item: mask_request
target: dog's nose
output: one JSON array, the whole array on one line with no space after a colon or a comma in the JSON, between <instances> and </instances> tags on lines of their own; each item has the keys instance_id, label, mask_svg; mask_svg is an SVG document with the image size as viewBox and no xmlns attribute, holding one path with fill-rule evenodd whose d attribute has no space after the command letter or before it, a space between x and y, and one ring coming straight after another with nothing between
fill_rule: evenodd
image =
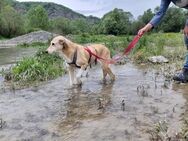
<instances>
[{"instance_id":1,"label":"dog's nose","mask_svg":"<svg viewBox=\"0 0 188 141\"><path fill-rule=\"evenodd\" d=\"M48 51L46 49L45 53L48 54Z\"/></svg>"}]
</instances>

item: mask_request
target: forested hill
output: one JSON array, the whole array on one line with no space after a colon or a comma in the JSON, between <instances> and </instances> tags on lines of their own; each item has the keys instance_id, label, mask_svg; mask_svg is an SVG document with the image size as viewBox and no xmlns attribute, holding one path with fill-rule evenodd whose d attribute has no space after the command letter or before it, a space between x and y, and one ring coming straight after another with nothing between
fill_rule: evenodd
<instances>
[{"instance_id":1,"label":"forested hill","mask_svg":"<svg viewBox=\"0 0 188 141\"><path fill-rule=\"evenodd\" d=\"M16 11L17 10L19 13L23 14L26 14L29 10L30 8L40 5L47 11L48 15L48 16L50 19L54 19L60 17L64 17L68 19L78 19L82 18L87 20L88 22L95 23L99 21L100 19L96 17L90 16L88 16L88 17L74 11L69 8L66 7L62 5L57 4L50 2L24 2L12 1L12 5Z\"/></svg>"}]
</instances>

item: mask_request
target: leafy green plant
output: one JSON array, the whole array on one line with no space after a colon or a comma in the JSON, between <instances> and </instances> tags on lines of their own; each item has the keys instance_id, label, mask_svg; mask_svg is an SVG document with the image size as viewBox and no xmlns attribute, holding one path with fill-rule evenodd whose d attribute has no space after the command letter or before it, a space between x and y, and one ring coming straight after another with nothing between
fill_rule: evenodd
<instances>
[{"instance_id":1,"label":"leafy green plant","mask_svg":"<svg viewBox=\"0 0 188 141\"><path fill-rule=\"evenodd\" d=\"M37 5L39 6L33 7L29 10L27 15L28 19L29 23L28 21L29 25L27 26L34 28L48 29L48 27L49 21L47 12L41 5Z\"/></svg>"},{"instance_id":2,"label":"leafy green plant","mask_svg":"<svg viewBox=\"0 0 188 141\"><path fill-rule=\"evenodd\" d=\"M23 58L23 60L19 62L13 67L11 71L13 80L14 81L24 82L31 83L35 81L44 81L56 78L59 76L62 76L64 72L63 61L63 60L56 55L50 55L45 53L44 50L39 50L34 57Z\"/></svg>"}]
</instances>

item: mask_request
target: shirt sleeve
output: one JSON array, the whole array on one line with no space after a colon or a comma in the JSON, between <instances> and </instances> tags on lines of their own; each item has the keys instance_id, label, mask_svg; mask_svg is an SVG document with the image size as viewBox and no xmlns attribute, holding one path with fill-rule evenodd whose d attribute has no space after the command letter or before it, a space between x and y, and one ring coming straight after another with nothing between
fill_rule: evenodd
<instances>
[{"instance_id":1,"label":"shirt sleeve","mask_svg":"<svg viewBox=\"0 0 188 141\"><path fill-rule=\"evenodd\" d=\"M151 24L155 27L158 25L165 14L171 1L172 0L161 0L161 2L159 10L151 20L149 23Z\"/></svg>"},{"instance_id":2,"label":"shirt sleeve","mask_svg":"<svg viewBox=\"0 0 188 141\"><path fill-rule=\"evenodd\" d=\"M188 26L188 19L187 17L186 24L184 25Z\"/></svg>"}]
</instances>

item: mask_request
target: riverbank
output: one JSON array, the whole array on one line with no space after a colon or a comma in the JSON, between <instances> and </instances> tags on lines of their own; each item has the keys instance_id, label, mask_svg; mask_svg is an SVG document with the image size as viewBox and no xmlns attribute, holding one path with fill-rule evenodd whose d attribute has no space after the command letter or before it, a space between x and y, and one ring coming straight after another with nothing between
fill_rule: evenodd
<instances>
[{"instance_id":1,"label":"riverbank","mask_svg":"<svg viewBox=\"0 0 188 141\"><path fill-rule=\"evenodd\" d=\"M55 36L57 36L57 34L51 33L46 31L42 31L43 30L39 31L33 32L20 36L10 39L6 40L0 40L0 48L6 48L15 47L19 45L27 44L28 45L34 43L47 43Z\"/></svg>"}]
</instances>

